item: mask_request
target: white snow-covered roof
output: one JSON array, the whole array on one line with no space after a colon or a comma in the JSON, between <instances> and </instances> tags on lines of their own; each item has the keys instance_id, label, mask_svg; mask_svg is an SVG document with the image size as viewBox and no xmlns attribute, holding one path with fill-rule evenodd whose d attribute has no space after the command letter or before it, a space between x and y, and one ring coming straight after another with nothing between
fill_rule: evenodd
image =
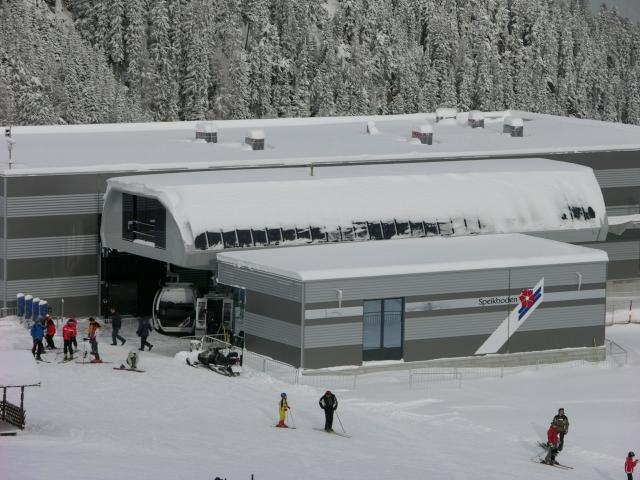
<instances>
[{"instance_id":1,"label":"white snow-covered roof","mask_svg":"<svg viewBox=\"0 0 640 480\"><path fill-rule=\"evenodd\" d=\"M0 351L0 387L12 387L19 386L36 385L40 383L40 377L36 367L35 361L30 352L19 350L12 350L8 351Z\"/></svg>"},{"instance_id":2,"label":"white snow-covered roof","mask_svg":"<svg viewBox=\"0 0 640 480\"><path fill-rule=\"evenodd\" d=\"M270 169L145 175L112 178L108 180L105 209L123 192L158 199L173 217L187 248L222 250L221 232L248 229L318 227L323 232L352 227L352 223L365 222L377 223L414 222L441 223L439 230L447 234L571 231L588 231L590 236L581 241L596 241L606 236L606 211L602 194L592 169L578 165L543 159L506 159L383 165L315 168L313 177L309 168ZM420 236L399 225L393 237ZM208 237L205 246L197 244L206 232Z\"/></svg>"},{"instance_id":3,"label":"white snow-covered roof","mask_svg":"<svg viewBox=\"0 0 640 480\"><path fill-rule=\"evenodd\" d=\"M431 113L389 116L273 119L216 121L219 143L208 143L195 140L196 122L26 127L13 127L13 168L8 170L8 149L0 147L0 167L5 175L27 175L53 173L138 171L142 172L173 169L198 169L266 165L394 160L522 155L533 156L551 153L640 149L640 127L611 123L520 112L500 112L485 112L485 129L473 129L467 126L469 113L459 113L456 118L435 123L435 114ZM411 130L413 125L434 124L434 145L424 145L411 140ZM524 138L515 138L503 133L504 118L512 115L525 120ZM253 150L244 142L247 130L264 130L265 150ZM366 135L367 121L375 121L377 135Z\"/></svg>"},{"instance_id":4,"label":"white snow-covered roof","mask_svg":"<svg viewBox=\"0 0 640 480\"><path fill-rule=\"evenodd\" d=\"M320 245L307 248L274 249L227 252L218 254L218 262L225 264L274 274L303 281L307 281L460 271L581 263L607 262L609 257L603 251L520 234L506 234L443 238L439 237L401 240L390 242L367 242L359 245L347 244Z\"/></svg>"}]
</instances>

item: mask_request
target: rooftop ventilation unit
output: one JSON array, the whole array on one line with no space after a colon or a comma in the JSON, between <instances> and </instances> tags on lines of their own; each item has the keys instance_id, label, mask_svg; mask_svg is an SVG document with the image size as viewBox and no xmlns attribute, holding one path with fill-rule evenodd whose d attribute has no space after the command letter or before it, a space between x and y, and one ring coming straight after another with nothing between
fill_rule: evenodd
<instances>
[{"instance_id":1,"label":"rooftop ventilation unit","mask_svg":"<svg viewBox=\"0 0 640 480\"><path fill-rule=\"evenodd\" d=\"M507 117L504 121L503 133L507 133L514 137L523 137L524 122L521 118L515 117Z\"/></svg>"},{"instance_id":2,"label":"rooftop ventilation unit","mask_svg":"<svg viewBox=\"0 0 640 480\"><path fill-rule=\"evenodd\" d=\"M436 109L436 122L439 122L443 120L450 119L455 119L458 112L457 109L453 108L440 108Z\"/></svg>"},{"instance_id":3,"label":"rooftop ventilation unit","mask_svg":"<svg viewBox=\"0 0 640 480\"><path fill-rule=\"evenodd\" d=\"M428 124L424 124L422 125L417 125L412 128L411 137L420 140L420 144L432 145L433 141L433 129L432 125Z\"/></svg>"},{"instance_id":4,"label":"rooftop ventilation unit","mask_svg":"<svg viewBox=\"0 0 640 480\"><path fill-rule=\"evenodd\" d=\"M264 150L264 139L265 135L263 130L249 130L245 139L245 144L249 145L252 150Z\"/></svg>"},{"instance_id":5,"label":"rooftop ventilation unit","mask_svg":"<svg viewBox=\"0 0 640 480\"><path fill-rule=\"evenodd\" d=\"M472 128L484 128L485 124L485 117L483 112L479 111L470 111L468 118L468 125Z\"/></svg>"},{"instance_id":6,"label":"rooftop ventilation unit","mask_svg":"<svg viewBox=\"0 0 640 480\"><path fill-rule=\"evenodd\" d=\"M200 123L196 124L196 134L195 138L204 140L208 143L217 143L218 139L218 126L214 123L208 122L206 123Z\"/></svg>"}]
</instances>

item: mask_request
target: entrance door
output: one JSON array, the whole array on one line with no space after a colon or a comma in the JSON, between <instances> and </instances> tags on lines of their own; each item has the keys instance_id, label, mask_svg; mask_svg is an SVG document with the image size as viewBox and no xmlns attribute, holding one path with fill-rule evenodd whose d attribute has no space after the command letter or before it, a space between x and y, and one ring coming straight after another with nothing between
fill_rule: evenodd
<instances>
[{"instance_id":1,"label":"entrance door","mask_svg":"<svg viewBox=\"0 0 640 480\"><path fill-rule=\"evenodd\" d=\"M398 360L402 358L403 323L403 298L374 300L364 302L363 315L363 361L378 360Z\"/></svg>"}]
</instances>

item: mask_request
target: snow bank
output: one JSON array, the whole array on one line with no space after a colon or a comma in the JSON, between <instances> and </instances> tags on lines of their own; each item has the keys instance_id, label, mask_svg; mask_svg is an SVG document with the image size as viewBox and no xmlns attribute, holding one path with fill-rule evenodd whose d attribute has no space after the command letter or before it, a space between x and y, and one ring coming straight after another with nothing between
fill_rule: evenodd
<instances>
[{"instance_id":1,"label":"snow bank","mask_svg":"<svg viewBox=\"0 0 640 480\"><path fill-rule=\"evenodd\" d=\"M35 385L40 383L40 377L36 367L36 363L31 353L27 351L10 350L8 351L0 351L0 387L11 386Z\"/></svg>"}]
</instances>

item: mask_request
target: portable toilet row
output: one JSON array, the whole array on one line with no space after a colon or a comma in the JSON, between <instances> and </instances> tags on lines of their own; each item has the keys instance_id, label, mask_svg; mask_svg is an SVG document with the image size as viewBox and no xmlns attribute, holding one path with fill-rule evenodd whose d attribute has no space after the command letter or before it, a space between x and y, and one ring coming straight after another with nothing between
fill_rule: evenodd
<instances>
[{"instance_id":1,"label":"portable toilet row","mask_svg":"<svg viewBox=\"0 0 640 480\"><path fill-rule=\"evenodd\" d=\"M19 318L24 318L27 320L33 319L34 321L38 319L44 319L48 313L48 301L37 298L35 298L31 295L25 295L21 293L17 293L17 314Z\"/></svg>"}]
</instances>

